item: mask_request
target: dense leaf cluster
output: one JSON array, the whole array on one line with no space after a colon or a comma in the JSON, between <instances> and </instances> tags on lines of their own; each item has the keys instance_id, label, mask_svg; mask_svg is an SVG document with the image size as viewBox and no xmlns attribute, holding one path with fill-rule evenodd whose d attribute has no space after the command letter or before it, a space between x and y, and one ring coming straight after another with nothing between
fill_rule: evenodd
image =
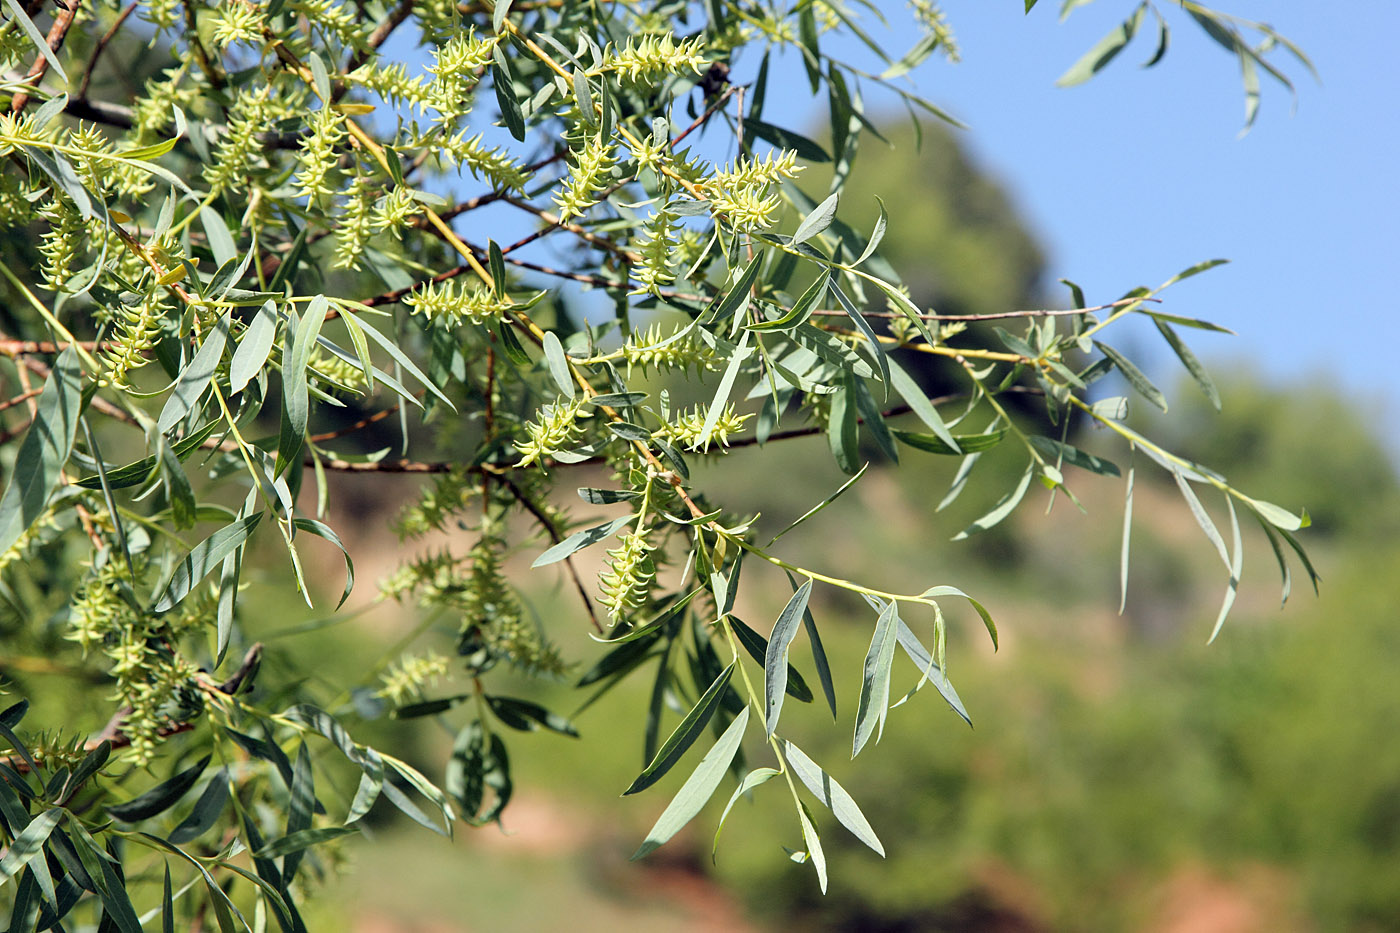
<instances>
[{"instance_id":1,"label":"dense leaf cluster","mask_svg":"<svg viewBox=\"0 0 1400 933\"><path fill-rule=\"evenodd\" d=\"M593 697L646 666L655 672L638 793L663 778L712 727L718 735L637 852L660 846L703 807L731 770L742 777L733 800L780 775L794 802L803 847L792 855L827 878L813 799L876 853L884 849L852 797L782 732L782 706L817 694L790 657L799 630L809 641L815 682L834 716L838 703L813 608L814 591L837 588L863 597L875 621L854 710L853 755L884 729L901 652L960 717L969 717L948 677L943 603L966 595L946 582L893 593L787 560L777 541L865 477L872 455L894 464L928 454L962 458L951 502L985 449L1016 444L1027 463L1015 486L958 538L996 526L1037 483L1067 497L1066 468L1122 477L1122 467L1075 444L1077 426L1093 422L1124 443L1130 519L1135 451L1170 473L1230 574L1217 631L1233 600L1242 557L1238 514L1257 517L1281 562L1305 519L1245 495L1211 470L1170 453L1125 424L1126 399L1100 397L1090 386L1115 371L1146 401L1166 409L1164 394L1105 337L1124 318L1148 317L1213 402L1215 387L1178 332L1213 325L1160 310L1160 292L1213 262L1107 303L1052 311L1006 310L990 345L912 299L880 252L886 213L867 231L842 221L840 196L870 124L860 91L881 84L922 115L949 119L897 81L936 51L957 58L950 25L935 4L913 4L922 35L901 59L887 55L862 27L880 10L846 2L381 2L194 0L60 7L44 29L11 0L0 40L9 105L0 117L0 201L8 307L0 314L6 483L0 506L0 591L21 638L112 685L109 725L91 739L63 740L20 699L0 716L0 871L15 928L141 928L137 906L231 930L271 918L298 931L303 881L381 800L433 830L497 821L511 796L508 730L577 733L564 717L492 685L493 669L574 682ZM309 602L301 550L310 536L345 549L325 515L335 472L434 474L399 526L408 540L460 525L471 531L467 550L440 545L409 560L381 589L453 631L455 659L424 649L393 659L378 690L355 684L323 711L309 686L258 679L260 648L243 637L251 545L274 543ZM818 432L850 480L772 539L691 480L698 458ZM346 729L388 707L399 717L442 716L456 736L441 786ZM501 568L521 548L573 578L579 612L544 627ZM831 108L829 145L798 133L772 102L787 49ZM746 584L793 592L767 637L734 615L743 567ZM1242 30L1271 31L1182 4L1253 73L1269 49L1245 45ZM564 312L560 284L578 282L609 295L617 313L604 323L580 323ZM103 56L139 55L150 69L133 101L93 76ZM907 364L915 353L955 366L964 391L931 399ZM613 517L575 523L554 494L581 464L595 480L578 494ZM580 677L557 643L591 622L607 653ZM877 74L827 54L833 31L853 32L881 63ZM467 447L460 460L417 460L422 421ZM1006 406L1011 390L1041 397L1052 433L1043 436ZM1116 38L1066 75L1073 81L1101 68L1133 34L1146 3ZM398 455L357 442L393 413L404 430ZM574 554L609 541L594 585L573 565ZM701 401L678 405L667 379L699 373ZM1215 493L1229 512L1228 544L1196 491ZM383 51L411 25L423 44L403 61ZM804 167L821 161L833 169L827 191L804 188ZM450 178L472 179L476 195L443 197ZM326 777L349 769L357 788L342 797ZM667 736L659 726L668 701L685 712ZM534 243L569 241L550 266ZM525 219L490 228L488 205ZM355 582L348 552L342 604ZM994 642L992 617L971 599ZM438 695L447 676L466 688Z\"/></svg>"}]
</instances>

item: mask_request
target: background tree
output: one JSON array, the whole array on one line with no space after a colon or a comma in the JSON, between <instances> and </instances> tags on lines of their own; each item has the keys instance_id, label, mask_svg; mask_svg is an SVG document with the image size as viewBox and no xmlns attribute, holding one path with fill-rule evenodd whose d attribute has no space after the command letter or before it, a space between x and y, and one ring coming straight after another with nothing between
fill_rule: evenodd
<instances>
[{"instance_id":1,"label":"background tree","mask_svg":"<svg viewBox=\"0 0 1400 933\"><path fill-rule=\"evenodd\" d=\"M969 716L947 676L945 603L968 601L996 642L989 612L949 582L853 581L836 565L793 562L776 542L867 475L861 436L891 462L928 453L961 456L955 498L982 452L1006 443L1024 463L1010 491L958 537L1001 523L1036 482L1071 500L1065 469L1120 476L1120 466L1069 443L1072 421L1092 420L1171 475L1230 577L1216 632L1234 601L1243 549L1238 519L1256 517L1283 568L1303 518L1242 492L1210 469L1168 452L1126 423L1126 400L1092 396L1089 385L1116 369L1144 399L1165 408L1163 393L1101 335L1128 316L1150 317L1211 400L1217 391L1176 330L1213 325L1160 310L1162 290L1214 262L1115 300L1058 311L1007 309L993 342L964 335L966 322L919 304L879 251L889 229L883 208L868 231L842 219L839 199L865 129L861 84L888 84L913 106L943 116L894 80L952 40L936 7L916 5L925 34L901 60L881 53L878 75L828 56L824 36L860 26L844 4L513 4L349 6L305 1L63 9L41 26L15 5L3 34L11 97L0 123L4 205L15 257L37 242L39 262L6 261L10 413L0 541L17 643L32 658L19 701L0 714L3 877L15 929L85 922L137 930L139 908L231 929L260 917L299 930L305 876L381 802L433 830L498 821L513 791L506 730L577 732L535 699L505 694L506 673L548 681L575 677L559 644L572 629L539 621L502 564L523 549L538 567L559 563L608 652L573 681L592 696L645 669L652 680L635 794L660 781L711 726L717 736L636 852L661 846L702 808L731 769L744 789L785 787L795 805L796 855L828 883L814 802L872 850L885 848L853 799L782 729L784 698L839 707L810 596L839 591L875 619L859 685L840 705L854 711L853 756L884 730L897 651L914 661L911 694L929 683L964 720ZM309 602L305 553L312 538L345 549L324 516L333 472L436 476L398 523L405 539L460 523L473 532L466 550L436 549L410 560L381 587L450 629L454 660L425 647L395 660L377 685L317 682L313 666L264 672L246 609L257 541L273 541ZM787 526L733 511L691 471L706 455L818 433L849 480ZM398 719L441 715L456 735L442 784L349 730L388 707ZM136 10L170 63L131 100L108 100L84 78ZM831 152L778 122L772 102L784 47L800 54L810 88L831 101ZM1240 59L1249 100L1278 50L1302 56L1272 29L1182 3L1183 12ZM617 317L597 325L570 320L544 282L581 282L613 296ZM944 358L960 373L958 392L929 397L891 349ZM734 614L743 586L792 591L767 637ZM440 461L409 458L409 407L469 453ZM1078 81L1106 65L1155 9L1144 4L1065 76ZM579 531L553 492L557 478L588 476L579 496L614 517ZM424 40L423 73L383 53L388 37L411 19ZM36 674L99 683L107 725ZM344 440L393 416L401 420L401 458ZM701 375L703 401L682 408L650 373ZM514 241L493 235L489 212L508 207L537 227ZM592 593L573 557L614 536ZM433 192L442 171L477 179L481 193L449 200ZM570 239L562 269L529 249L543 238ZM731 127L727 152L690 145L705 127ZM1227 541L1192 487L1211 492L1228 514ZM832 185L808 191L804 163L832 163ZM812 649L805 678L788 656L800 628ZM1044 416L1018 417L1007 398L1037 394ZM63 46L80 20L99 40ZM355 582L348 551L342 604ZM684 714L664 728L668 700ZM478 119L494 108L500 132Z\"/></svg>"}]
</instances>

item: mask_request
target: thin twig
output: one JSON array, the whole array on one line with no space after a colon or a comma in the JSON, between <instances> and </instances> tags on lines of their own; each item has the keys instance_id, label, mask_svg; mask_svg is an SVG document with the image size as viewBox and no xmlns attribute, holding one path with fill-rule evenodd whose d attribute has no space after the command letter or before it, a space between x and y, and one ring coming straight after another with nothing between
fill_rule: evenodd
<instances>
[{"instance_id":1,"label":"thin twig","mask_svg":"<svg viewBox=\"0 0 1400 933\"><path fill-rule=\"evenodd\" d=\"M124 8L108 31L100 38L85 68L76 97L85 100L96 65L110 43L129 17L138 8L139 0L134 1Z\"/></svg>"}]
</instances>

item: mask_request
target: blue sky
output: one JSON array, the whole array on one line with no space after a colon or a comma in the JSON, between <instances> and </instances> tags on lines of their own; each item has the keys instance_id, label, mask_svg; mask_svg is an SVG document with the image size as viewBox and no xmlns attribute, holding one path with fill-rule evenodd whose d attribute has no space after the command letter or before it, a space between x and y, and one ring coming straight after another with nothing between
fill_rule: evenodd
<instances>
[{"instance_id":1,"label":"blue sky","mask_svg":"<svg viewBox=\"0 0 1400 933\"><path fill-rule=\"evenodd\" d=\"M1393 46L1400 29L1400 3L1384 0L1331 4L1292 0L1220 0L1216 8L1248 18L1265 20L1304 48L1321 74L1319 85L1299 65L1287 68L1300 90L1295 113L1287 89L1268 81L1255 127L1241 138L1244 107L1237 63L1177 10L1161 4L1173 28L1171 49L1163 62L1148 71L1138 67L1155 49L1155 29L1144 28L1133 45L1087 85L1057 89L1055 79L1134 7L1123 0L1099 0L1058 23L1058 0L1044 0L1027 16L1020 0L952 0L943 5L963 49L960 65L934 60L914 73L919 91L970 125L962 137L981 163L1010 190L1047 248L1051 280L1063 276L1083 284L1090 300L1111 300L1137 284L1156 284L1198 260L1223 256L1233 263L1169 290L1167 310L1211 320L1237 331L1238 337L1191 332L1193 346L1218 370L1246 359L1272 379L1332 381L1381 419L1391 450L1400 450L1400 362L1394 358L1400 333L1391 281L1400 264L1400 105L1400 72ZM1141 347L1155 352L1153 372L1171 383L1180 371L1158 339L1143 331ZM894 19L904 4L880 3ZM841 55L860 54L853 42Z\"/></svg>"}]
</instances>

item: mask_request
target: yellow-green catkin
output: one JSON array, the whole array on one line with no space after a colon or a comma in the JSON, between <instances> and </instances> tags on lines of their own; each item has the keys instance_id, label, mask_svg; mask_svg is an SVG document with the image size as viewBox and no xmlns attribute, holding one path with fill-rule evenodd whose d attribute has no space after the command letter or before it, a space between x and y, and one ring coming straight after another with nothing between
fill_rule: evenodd
<instances>
[{"instance_id":1,"label":"yellow-green catkin","mask_svg":"<svg viewBox=\"0 0 1400 933\"><path fill-rule=\"evenodd\" d=\"M655 566L651 553L653 548L646 540L644 533L629 532L621 538L619 547L607 552L610 559L608 567L599 575L600 601L608 611L610 621L614 624L625 619L648 602L655 577Z\"/></svg>"},{"instance_id":2,"label":"yellow-green catkin","mask_svg":"<svg viewBox=\"0 0 1400 933\"><path fill-rule=\"evenodd\" d=\"M565 400L561 398L554 403L543 405L538 411L536 419L525 424L528 440L514 444L523 457L514 466L523 467L552 456L571 447L578 438L581 431L578 421L590 415L582 409L585 403L583 399Z\"/></svg>"}]
</instances>

